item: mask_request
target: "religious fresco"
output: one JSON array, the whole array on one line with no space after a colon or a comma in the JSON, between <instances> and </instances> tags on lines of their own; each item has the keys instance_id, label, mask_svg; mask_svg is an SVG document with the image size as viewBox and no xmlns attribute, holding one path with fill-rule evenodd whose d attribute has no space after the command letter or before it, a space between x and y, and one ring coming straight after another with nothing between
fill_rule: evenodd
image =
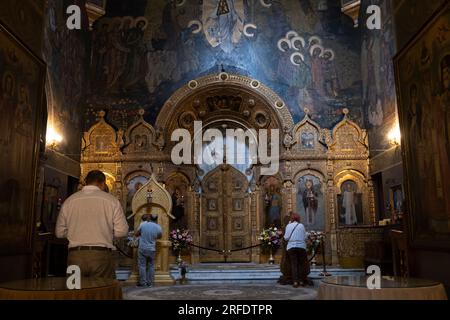
<instances>
[{"instance_id":1,"label":"religious fresco","mask_svg":"<svg viewBox=\"0 0 450 320\"><path fill-rule=\"evenodd\" d=\"M370 30L366 28L362 29L361 58L362 92L362 104L365 111L365 123L370 132L369 138L372 149L385 149L390 148L387 134L397 122L396 111L395 81L393 64L392 60L396 52L396 48L394 28L392 0L373 0L369 1L365 1L360 12L366 12L369 5L378 5L383 13L382 18L382 26L381 30Z\"/></svg>"},{"instance_id":2,"label":"religious fresco","mask_svg":"<svg viewBox=\"0 0 450 320\"><path fill-rule=\"evenodd\" d=\"M427 26L399 55L396 59L396 64L399 98L400 123L404 133L403 137L405 152L408 202L413 224L413 237L414 243L427 244L433 238L433 244L448 248L450 236L450 115L449 107L450 103L450 5L447 4Z\"/></svg>"},{"instance_id":3,"label":"religious fresco","mask_svg":"<svg viewBox=\"0 0 450 320\"><path fill-rule=\"evenodd\" d=\"M362 124L361 94L360 51L358 44L359 30L353 28L352 21L341 13L339 3L318 7L316 1L257 1L231 0L177 1L170 3L164 0L148 1L140 16L113 16L108 14L95 23L93 33L92 58L90 70L93 76L90 94L87 101L87 118L92 125L96 110L107 108L109 120L117 127L125 128L136 119L136 106L146 109L146 121L153 123L164 102L179 88L193 79L223 70L229 73L237 73L257 79L268 86L284 99L296 121L303 119L305 106L310 110L312 118L324 127L330 127L337 122L344 106L350 108L355 121Z\"/></svg>"},{"instance_id":4,"label":"religious fresco","mask_svg":"<svg viewBox=\"0 0 450 320\"><path fill-rule=\"evenodd\" d=\"M31 249L31 228L34 209L36 171L40 137L41 139L41 118L45 113L43 103L45 69L44 64L37 56L33 54L0 23L0 111L1 115L0 122L0 253L24 253Z\"/></svg>"},{"instance_id":5,"label":"religious fresco","mask_svg":"<svg viewBox=\"0 0 450 320\"><path fill-rule=\"evenodd\" d=\"M324 196L322 190L322 184L319 178L313 175L308 174L300 177L297 182L297 210L301 216L301 220L307 230L311 230L320 231L325 230L325 217Z\"/></svg>"},{"instance_id":6,"label":"religious fresco","mask_svg":"<svg viewBox=\"0 0 450 320\"><path fill-rule=\"evenodd\" d=\"M44 34L43 57L47 64L47 72L46 91L48 111L48 124L64 138L62 144L57 146L60 151L76 159L80 151L79 138L82 132L83 110L87 85L87 75L89 55L88 44L88 23L86 13L82 10L82 30L69 30L66 26L67 16L65 12L67 1L49 0L46 9L46 17ZM84 8L85 0L78 0L70 2Z\"/></svg>"}]
</instances>

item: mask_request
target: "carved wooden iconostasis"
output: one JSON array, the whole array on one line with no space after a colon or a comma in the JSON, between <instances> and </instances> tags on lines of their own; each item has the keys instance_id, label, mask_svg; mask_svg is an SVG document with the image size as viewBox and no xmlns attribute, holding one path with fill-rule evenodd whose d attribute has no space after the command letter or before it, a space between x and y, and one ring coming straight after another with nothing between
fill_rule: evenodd
<instances>
[{"instance_id":1,"label":"carved wooden iconostasis","mask_svg":"<svg viewBox=\"0 0 450 320\"><path fill-rule=\"evenodd\" d=\"M115 129L107 123L104 112L100 112L98 122L84 135L81 165L82 177L95 168L107 173L109 190L120 199L128 217L132 213L130 201L152 175L167 191L172 200L171 220L166 228L187 228L191 231L195 244L218 251L212 251L194 248L183 257L189 263L212 262L244 262L267 263L268 258L259 248L245 249L259 243L258 236L265 227L272 225L281 226L284 217L291 211L298 212L307 230L326 231L326 260L328 264L352 267L362 265L364 243L377 237L373 188L369 173L369 157L367 133L351 120L347 109L343 110L343 119L331 130L322 128L310 118L308 110L304 119L295 125L284 101L258 81L242 76L223 73L193 80L175 92L162 109L154 127L144 120L143 109L139 113L139 119L124 132ZM173 131L180 128L188 129L194 137L194 121L202 121L203 129L214 128L221 130L239 128L280 129L280 170L275 176L262 176L260 165L220 165L216 166L194 165L174 165L171 160L171 150L176 143L169 141ZM225 256L219 251L240 250ZM175 262L175 255L170 255L169 262Z\"/></svg>"}]
</instances>

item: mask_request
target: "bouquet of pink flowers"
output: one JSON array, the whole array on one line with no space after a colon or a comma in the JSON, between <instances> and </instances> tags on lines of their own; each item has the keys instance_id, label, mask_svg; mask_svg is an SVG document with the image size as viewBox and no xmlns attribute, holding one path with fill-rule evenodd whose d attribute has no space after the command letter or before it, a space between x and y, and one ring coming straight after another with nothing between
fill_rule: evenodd
<instances>
[{"instance_id":1,"label":"bouquet of pink flowers","mask_svg":"<svg viewBox=\"0 0 450 320\"><path fill-rule=\"evenodd\" d=\"M271 228L263 230L260 235L258 239L258 240L262 241L264 246L269 247L276 247L280 245L281 244L281 240L283 236L283 232L277 228L275 227L271 227Z\"/></svg>"},{"instance_id":2,"label":"bouquet of pink flowers","mask_svg":"<svg viewBox=\"0 0 450 320\"><path fill-rule=\"evenodd\" d=\"M170 232L169 239L171 241L173 250L176 251L187 248L188 247L193 243L193 239L191 234L190 234L189 230L181 229L175 229Z\"/></svg>"}]
</instances>

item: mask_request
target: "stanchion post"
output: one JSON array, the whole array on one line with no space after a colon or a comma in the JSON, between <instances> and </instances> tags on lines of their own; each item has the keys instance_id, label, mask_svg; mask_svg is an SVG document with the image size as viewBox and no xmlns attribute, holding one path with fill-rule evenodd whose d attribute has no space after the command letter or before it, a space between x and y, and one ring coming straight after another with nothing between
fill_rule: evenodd
<instances>
[{"instance_id":1,"label":"stanchion post","mask_svg":"<svg viewBox=\"0 0 450 320\"><path fill-rule=\"evenodd\" d=\"M323 277L327 277L332 275L331 274L327 272L326 265L325 254L325 250L324 239L322 238L321 242L322 260L323 266L323 270L319 275Z\"/></svg>"}]
</instances>

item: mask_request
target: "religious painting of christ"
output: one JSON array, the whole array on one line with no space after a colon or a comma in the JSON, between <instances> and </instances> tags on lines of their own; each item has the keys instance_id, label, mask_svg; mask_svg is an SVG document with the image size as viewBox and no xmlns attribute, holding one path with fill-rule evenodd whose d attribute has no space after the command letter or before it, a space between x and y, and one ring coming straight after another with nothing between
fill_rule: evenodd
<instances>
[{"instance_id":1,"label":"religious painting of christ","mask_svg":"<svg viewBox=\"0 0 450 320\"><path fill-rule=\"evenodd\" d=\"M40 148L39 136L43 131L42 114L45 112L43 108L44 76L45 69L42 61L32 53L0 23L0 111L1 115L0 124L0 253L6 253L14 249L14 254L26 252L31 249L31 226L34 209L34 186L37 164L37 153Z\"/></svg>"},{"instance_id":2,"label":"religious painting of christ","mask_svg":"<svg viewBox=\"0 0 450 320\"><path fill-rule=\"evenodd\" d=\"M244 25L245 15L245 5L243 0L227 0L228 13L218 15L219 6L221 1L215 0L204 0L202 8L202 20L204 33L208 42L213 48L220 47L223 51L228 53L232 51L236 45L240 42Z\"/></svg>"}]
</instances>

